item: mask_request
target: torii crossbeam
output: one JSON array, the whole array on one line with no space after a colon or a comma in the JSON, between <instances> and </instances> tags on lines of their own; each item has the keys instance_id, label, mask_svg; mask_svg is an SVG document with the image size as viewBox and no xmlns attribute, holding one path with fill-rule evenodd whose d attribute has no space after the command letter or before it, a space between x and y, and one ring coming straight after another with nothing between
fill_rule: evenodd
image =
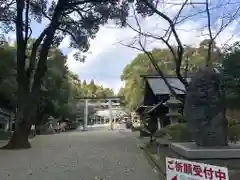
<instances>
[{"instance_id":1,"label":"torii crossbeam","mask_svg":"<svg viewBox=\"0 0 240 180\"><path fill-rule=\"evenodd\" d=\"M110 112L109 120L110 124L110 129L113 130L112 113L112 106L118 106L120 105L119 101L120 101L122 97L120 96L114 96L110 97L81 97L77 98L80 100L84 100L85 101L84 118L84 123L83 130L85 131L87 130L88 118L88 106L108 106L108 108ZM95 100L108 101L100 103L102 102L89 103L89 100ZM118 101L117 103L113 103L112 101Z\"/></svg>"}]
</instances>

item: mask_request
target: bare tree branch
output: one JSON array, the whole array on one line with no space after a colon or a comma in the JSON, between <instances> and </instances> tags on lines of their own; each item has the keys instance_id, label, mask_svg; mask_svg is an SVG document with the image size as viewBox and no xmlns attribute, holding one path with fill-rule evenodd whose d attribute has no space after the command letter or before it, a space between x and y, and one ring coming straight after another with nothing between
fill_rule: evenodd
<instances>
[{"instance_id":1,"label":"bare tree branch","mask_svg":"<svg viewBox=\"0 0 240 180\"><path fill-rule=\"evenodd\" d=\"M145 4L155 13L159 16L166 20L169 24L171 29L171 31L173 34L178 46L177 53L177 59L175 59L176 67L176 74L179 79L184 85L186 88L187 90L188 84L187 80L183 78L180 71L181 69L181 65L183 57L184 52L184 48L177 32L175 28L175 24L174 24L173 20L172 20L165 14L161 12L150 3L149 4L148 0L144 0ZM185 2L186 4L186 1ZM182 12L182 9L181 10ZM178 15L179 17L179 14Z\"/></svg>"},{"instance_id":2,"label":"bare tree branch","mask_svg":"<svg viewBox=\"0 0 240 180\"><path fill-rule=\"evenodd\" d=\"M171 93L172 94L177 98L182 101L184 100L177 94L175 90L177 88L172 87L171 85L166 78L164 74L158 65L153 55L150 51L147 51L145 47L146 43L146 37L148 36L144 36L147 34L142 33L142 29L138 19L135 10L134 12L134 17L138 27L138 29L134 28L131 26L130 26L134 31L138 33L137 37L133 42L133 43L127 45L121 42L118 42L123 45L140 51L146 54L149 59L151 62L151 63L157 72L163 80L169 89ZM137 42L140 47L136 47L134 44ZM144 42L142 42L142 38L144 37ZM163 40L165 39L161 38L159 39ZM166 43L168 44L167 40ZM183 90L182 90L182 91L186 92ZM170 44L169 46L171 47Z\"/></svg>"},{"instance_id":3,"label":"bare tree branch","mask_svg":"<svg viewBox=\"0 0 240 180\"><path fill-rule=\"evenodd\" d=\"M209 10L209 4L208 0L206 0L205 6L206 4L206 9L208 24L208 28L210 40L208 46L208 51L206 59L206 66L208 67L211 60L212 45L214 40L212 33L211 26L211 18Z\"/></svg>"},{"instance_id":4,"label":"bare tree branch","mask_svg":"<svg viewBox=\"0 0 240 180\"><path fill-rule=\"evenodd\" d=\"M225 24L224 21L228 18L225 16L223 14L221 18L220 16L221 24L218 30L215 30L215 35L214 35L212 27L211 16L209 5L209 0L206 0L205 3L205 9L207 17L207 26L209 38L208 48L207 52L206 63L206 67L210 66L213 60L212 59L212 53L214 49L213 48L213 44L216 39L220 34L222 32L239 16L240 8L239 6L236 11L229 17L227 22Z\"/></svg>"}]
</instances>

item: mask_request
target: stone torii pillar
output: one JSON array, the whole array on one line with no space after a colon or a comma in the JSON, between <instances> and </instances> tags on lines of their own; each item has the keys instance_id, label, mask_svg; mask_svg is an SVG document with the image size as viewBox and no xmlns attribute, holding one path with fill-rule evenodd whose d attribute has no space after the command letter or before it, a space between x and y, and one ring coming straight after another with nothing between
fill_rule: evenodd
<instances>
[{"instance_id":1,"label":"stone torii pillar","mask_svg":"<svg viewBox=\"0 0 240 180\"><path fill-rule=\"evenodd\" d=\"M83 130L86 131L87 130L88 118L88 99L85 99L85 103L84 114L84 119Z\"/></svg>"},{"instance_id":2,"label":"stone torii pillar","mask_svg":"<svg viewBox=\"0 0 240 180\"><path fill-rule=\"evenodd\" d=\"M112 113L112 102L110 98L108 101L109 115L109 117L110 129L113 130L113 126Z\"/></svg>"}]
</instances>

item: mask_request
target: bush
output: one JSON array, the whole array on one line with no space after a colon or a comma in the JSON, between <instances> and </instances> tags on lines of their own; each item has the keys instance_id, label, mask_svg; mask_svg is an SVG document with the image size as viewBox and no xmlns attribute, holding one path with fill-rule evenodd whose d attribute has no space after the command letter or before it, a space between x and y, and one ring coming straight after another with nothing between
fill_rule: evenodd
<instances>
[{"instance_id":1,"label":"bush","mask_svg":"<svg viewBox=\"0 0 240 180\"><path fill-rule=\"evenodd\" d=\"M230 142L237 143L235 142L239 141L240 137L240 124L235 124L237 125L233 125L229 127L228 128L228 139Z\"/></svg>"},{"instance_id":2,"label":"bush","mask_svg":"<svg viewBox=\"0 0 240 180\"><path fill-rule=\"evenodd\" d=\"M228 123L228 127L230 127L234 125L238 124L240 123L236 120L231 118L227 118Z\"/></svg>"},{"instance_id":3,"label":"bush","mask_svg":"<svg viewBox=\"0 0 240 180\"><path fill-rule=\"evenodd\" d=\"M131 121L127 121L126 124L126 129L131 129L133 126Z\"/></svg>"},{"instance_id":4,"label":"bush","mask_svg":"<svg viewBox=\"0 0 240 180\"><path fill-rule=\"evenodd\" d=\"M239 122L236 120L231 118L227 118L228 120L228 140L233 143L235 143L240 140L240 122Z\"/></svg>"},{"instance_id":5,"label":"bush","mask_svg":"<svg viewBox=\"0 0 240 180\"><path fill-rule=\"evenodd\" d=\"M161 128L161 129L156 131L154 135L154 136L158 138L162 138L168 136L167 130L168 132L168 127L164 127L166 128Z\"/></svg>"},{"instance_id":6,"label":"bush","mask_svg":"<svg viewBox=\"0 0 240 180\"><path fill-rule=\"evenodd\" d=\"M155 133L155 136L158 137L166 137L174 141L175 142L191 142L193 140L191 132L187 126L187 124L183 123L175 123L177 124L173 124L166 126L168 127L163 128Z\"/></svg>"},{"instance_id":7,"label":"bush","mask_svg":"<svg viewBox=\"0 0 240 180\"><path fill-rule=\"evenodd\" d=\"M131 128L133 132L137 131L141 131L142 129L142 127L140 126L136 126L138 127L133 127Z\"/></svg>"},{"instance_id":8,"label":"bush","mask_svg":"<svg viewBox=\"0 0 240 180\"><path fill-rule=\"evenodd\" d=\"M80 122L71 122L70 125L69 125L71 130L75 130L76 129L80 126Z\"/></svg>"},{"instance_id":9,"label":"bush","mask_svg":"<svg viewBox=\"0 0 240 180\"><path fill-rule=\"evenodd\" d=\"M193 140L193 138L191 132L185 123L175 123L177 124L172 124L165 127L160 130L157 131L154 136L158 138L167 138L172 140L176 142L188 142ZM237 121L233 119L228 118L228 139L230 142L235 143L239 141L240 139L240 122Z\"/></svg>"}]
</instances>

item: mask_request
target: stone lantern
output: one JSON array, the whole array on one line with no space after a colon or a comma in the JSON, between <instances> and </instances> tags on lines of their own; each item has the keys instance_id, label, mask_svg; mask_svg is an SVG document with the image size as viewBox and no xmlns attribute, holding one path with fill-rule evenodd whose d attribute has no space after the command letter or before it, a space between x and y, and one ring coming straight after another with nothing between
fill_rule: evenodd
<instances>
[{"instance_id":1,"label":"stone lantern","mask_svg":"<svg viewBox=\"0 0 240 180\"><path fill-rule=\"evenodd\" d=\"M180 107L182 106L182 102L180 100L176 99L176 97L171 94L170 97L170 98L166 103L166 105L169 109L169 113L165 115L169 116L171 123L172 124L177 123L178 121L182 116L182 114L178 112Z\"/></svg>"}]
</instances>

